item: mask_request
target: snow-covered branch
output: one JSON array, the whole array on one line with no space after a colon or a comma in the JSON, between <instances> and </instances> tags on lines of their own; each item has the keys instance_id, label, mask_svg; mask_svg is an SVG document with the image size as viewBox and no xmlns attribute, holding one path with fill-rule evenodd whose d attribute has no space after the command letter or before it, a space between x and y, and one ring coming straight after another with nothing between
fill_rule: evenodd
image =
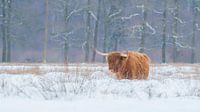
<instances>
[{"instance_id":1,"label":"snow-covered branch","mask_svg":"<svg viewBox=\"0 0 200 112\"><path fill-rule=\"evenodd\" d=\"M143 49L147 51L151 51L152 49L153 48L148 48L144 47ZM142 48L143 47L140 47L136 50L139 52Z\"/></svg>"},{"instance_id":2,"label":"snow-covered branch","mask_svg":"<svg viewBox=\"0 0 200 112\"><path fill-rule=\"evenodd\" d=\"M146 21L146 25L152 32L152 34L155 34L156 32L155 28L154 28L147 22Z\"/></svg>"},{"instance_id":3,"label":"snow-covered branch","mask_svg":"<svg viewBox=\"0 0 200 112\"><path fill-rule=\"evenodd\" d=\"M186 45L184 45L180 43L176 42L176 45L181 48L193 49L191 48L193 47Z\"/></svg>"},{"instance_id":4,"label":"snow-covered branch","mask_svg":"<svg viewBox=\"0 0 200 112\"><path fill-rule=\"evenodd\" d=\"M144 5L138 5L135 7L140 8L142 9L142 13L144 13Z\"/></svg>"},{"instance_id":5,"label":"snow-covered branch","mask_svg":"<svg viewBox=\"0 0 200 112\"><path fill-rule=\"evenodd\" d=\"M79 12L83 10L83 8L79 8L81 9L76 9L70 12L68 16L66 18L67 22L68 21L70 17L74 14Z\"/></svg>"},{"instance_id":6,"label":"snow-covered branch","mask_svg":"<svg viewBox=\"0 0 200 112\"><path fill-rule=\"evenodd\" d=\"M55 39L59 39L59 37L60 37L65 40L71 35L75 32L73 31L69 31L71 32L60 32L52 34L52 38Z\"/></svg>"},{"instance_id":7,"label":"snow-covered branch","mask_svg":"<svg viewBox=\"0 0 200 112\"><path fill-rule=\"evenodd\" d=\"M96 22L97 20L97 18L95 14L91 11L89 11L89 12L94 19Z\"/></svg>"},{"instance_id":8,"label":"snow-covered branch","mask_svg":"<svg viewBox=\"0 0 200 112\"><path fill-rule=\"evenodd\" d=\"M84 49L87 43L88 42L84 41L81 47L82 47L82 51L84 52L85 50Z\"/></svg>"},{"instance_id":9,"label":"snow-covered branch","mask_svg":"<svg viewBox=\"0 0 200 112\"><path fill-rule=\"evenodd\" d=\"M70 36L68 35L71 35L75 32L73 31L69 31L71 32L66 32L62 35L64 35L63 39L66 40L68 40L66 39Z\"/></svg>"},{"instance_id":10,"label":"snow-covered branch","mask_svg":"<svg viewBox=\"0 0 200 112\"><path fill-rule=\"evenodd\" d=\"M195 9L199 12L200 12L200 8L199 7L195 7Z\"/></svg>"},{"instance_id":11,"label":"snow-covered branch","mask_svg":"<svg viewBox=\"0 0 200 112\"><path fill-rule=\"evenodd\" d=\"M177 42L175 43L177 47L178 47L186 49L192 49L192 47L188 45L184 45L183 43ZM172 45L174 44L170 42L166 42L170 45Z\"/></svg>"},{"instance_id":12,"label":"snow-covered branch","mask_svg":"<svg viewBox=\"0 0 200 112\"><path fill-rule=\"evenodd\" d=\"M155 9L153 9L153 12L157 14L163 14L163 12L161 11L159 11Z\"/></svg>"},{"instance_id":13,"label":"snow-covered branch","mask_svg":"<svg viewBox=\"0 0 200 112\"><path fill-rule=\"evenodd\" d=\"M142 31L142 25L136 25L131 28L132 31L137 31L135 30L139 31L138 30L141 31Z\"/></svg>"},{"instance_id":14,"label":"snow-covered branch","mask_svg":"<svg viewBox=\"0 0 200 112\"><path fill-rule=\"evenodd\" d=\"M134 17L140 15L137 13L133 14L130 15L125 17L121 17L122 20L129 20L133 18Z\"/></svg>"},{"instance_id":15,"label":"snow-covered branch","mask_svg":"<svg viewBox=\"0 0 200 112\"><path fill-rule=\"evenodd\" d=\"M108 16L110 18L112 18L116 16L122 12L121 8L120 10Z\"/></svg>"},{"instance_id":16,"label":"snow-covered branch","mask_svg":"<svg viewBox=\"0 0 200 112\"><path fill-rule=\"evenodd\" d=\"M175 33L174 34L172 37L178 39L179 38L183 38L183 36L181 35L179 35Z\"/></svg>"},{"instance_id":17,"label":"snow-covered branch","mask_svg":"<svg viewBox=\"0 0 200 112\"><path fill-rule=\"evenodd\" d=\"M200 28L198 22L196 25L197 30L200 31Z\"/></svg>"},{"instance_id":18,"label":"snow-covered branch","mask_svg":"<svg viewBox=\"0 0 200 112\"><path fill-rule=\"evenodd\" d=\"M184 24L186 22L177 17L174 17L179 23Z\"/></svg>"}]
</instances>

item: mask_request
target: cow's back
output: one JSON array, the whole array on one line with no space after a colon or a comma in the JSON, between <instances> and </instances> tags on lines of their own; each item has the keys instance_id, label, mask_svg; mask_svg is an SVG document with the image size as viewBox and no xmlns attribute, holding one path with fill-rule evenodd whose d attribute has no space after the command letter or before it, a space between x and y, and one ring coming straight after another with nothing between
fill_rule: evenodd
<instances>
[{"instance_id":1,"label":"cow's back","mask_svg":"<svg viewBox=\"0 0 200 112\"><path fill-rule=\"evenodd\" d=\"M131 75L131 79L147 79L149 74L149 64L150 60L148 56L146 54L135 52L128 52L127 67L128 71L132 74L129 75Z\"/></svg>"}]
</instances>

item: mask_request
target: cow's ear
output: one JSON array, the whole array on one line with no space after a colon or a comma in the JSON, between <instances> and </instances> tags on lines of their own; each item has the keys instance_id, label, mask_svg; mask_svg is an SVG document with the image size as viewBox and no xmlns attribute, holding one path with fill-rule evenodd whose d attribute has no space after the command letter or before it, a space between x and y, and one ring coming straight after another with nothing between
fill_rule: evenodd
<instances>
[{"instance_id":1,"label":"cow's ear","mask_svg":"<svg viewBox=\"0 0 200 112\"><path fill-rule=\"evenodd\" d=\"M120 56L122 57L126 57L124 58L128 57L128 55L124 53L121 53Z\"/></svg>"},{"instance_id":2,"label":"cow's ear","mask_svg":"<svg viewBox=\"0 0 200 112\"><path fill-rule=\"evenodd\" d=\"M125 59L129 56L126 54L122 53L120 54L121 58L121 59Z\"/></svg>"}]
</instances>

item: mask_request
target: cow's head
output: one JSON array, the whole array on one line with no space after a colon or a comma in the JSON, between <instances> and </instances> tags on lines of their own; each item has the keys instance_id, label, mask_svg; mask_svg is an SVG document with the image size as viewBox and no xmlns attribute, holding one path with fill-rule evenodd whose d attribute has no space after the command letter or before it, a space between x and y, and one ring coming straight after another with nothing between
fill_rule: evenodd
<instances>
[{"instance_id":1,"label":"cow's head","mask_svg":"<svg viewBox=\"0 0 200 112\"><path fill-rule=\"evenodd\" d=\"M126 54L128 53L117 52L103 53L99 51L96 50L97 53L103 56L106 56L109 68L110 71L116 73L117 73L120 68L126 63L128 55Z\"/></svg>"}]
</instances>

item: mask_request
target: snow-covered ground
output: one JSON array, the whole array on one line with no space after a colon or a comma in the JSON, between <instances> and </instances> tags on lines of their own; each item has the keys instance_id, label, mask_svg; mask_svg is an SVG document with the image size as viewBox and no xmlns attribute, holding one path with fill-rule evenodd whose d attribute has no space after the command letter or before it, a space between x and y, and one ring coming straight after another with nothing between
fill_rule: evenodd
<instances>
[{"instance_id":1,"label":"snow-covered ground","mask_svg":"<svg viewBox=\"0 0 200 112\"><path fill-rule=\"evenodd\" d=\"M33 72L22 72L29 69L31 70L34 66L10 66L8 65L0 66L0 110L4 112L54 112L80 112L84 111L91 112L97 111L98 112L131 112L135 111L140 112L161 112L200 112L200 84L199 75L200 77L198 66L189 66L191 65L184 66L166 65L152 66L149 79L147 80L117 80L113 75L112 76L104 65L93 65L91 66L83 64L79 66L70 65L67 70L64 66L49 66L47 65L37 66L38 70L35 75ZM16 74L16 71L20 71L21 69L21 74ZM11 74L13 70L15 75Z\"/></svg>"},{"instance_id":2,"label":"snow-covered ground","mask_svg":"<svg viewBox=\"0 0 200 112\"><path fill-rule=\"evenodd\" d=\"M22 100L20 99L16 100L10 99L6 99L0 100L1 107L0 108L1 112L199 112L199 107L200 101L195 99L164 99L146 100L142 100L128 99L125 98L116 100L110 99L85 99L70 101L64 101L56 100L46 101L26 100Z\"/></svg>"}]
</instances>

